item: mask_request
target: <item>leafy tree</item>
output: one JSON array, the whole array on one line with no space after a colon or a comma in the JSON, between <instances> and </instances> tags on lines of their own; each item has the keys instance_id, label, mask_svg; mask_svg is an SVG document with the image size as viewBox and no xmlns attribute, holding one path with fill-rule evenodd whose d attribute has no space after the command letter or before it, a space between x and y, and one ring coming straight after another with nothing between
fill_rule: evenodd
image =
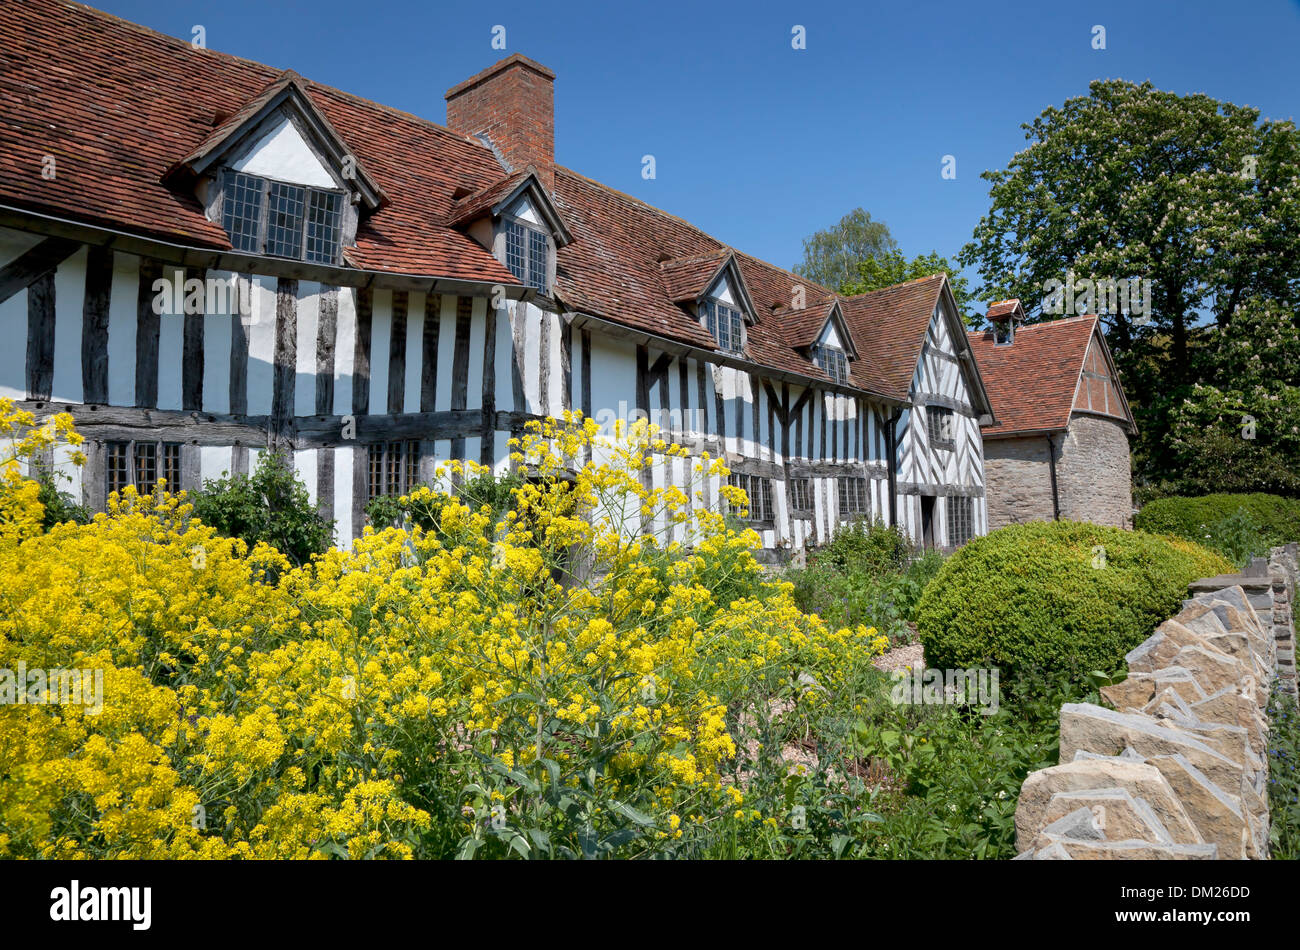
<instances>
[{"instance_id":1,"label":"leafy tree","mask_svg":"<svg viewBox=\"0 0 1300 950\"><path fill-rule=\"evenodd\" d=\"M1300 294L1300 230L1294 226L1300 207L1300 139L1292 122L1260 121L1260 112L1198 94L1183 96L1119 80L1093 81L1089 94L1048 109L1024 127L1030 144L1003 170L986 172L993 205L958 258L964 266L977 265L984 285L977 292L982 298L1020 297L1031 319L1038 314L1047 281L1087 278L1151 280L1151 314L1111 313L1104 317L1117 358L1126 358L1140 336L1164 331L1170 339L1161 384L1186 384L1191 370L1189 336L1197 311L1207 311L1226 329L1239 302L1258 294L1292 305Z\"/></svg>"},{"instance_id":2,"label":"leafy tree","mask_svg":"<svg viewBox=\"0 0 1300 950\"><path fill-rule=\"evenodd\" d=\"M206 482L202 489L191 494L195 517L227 537L240 538L251 547L261 540L270 544L296 564L304 564L315 554L323 553L331 543L334 523L324 519L310 500L307 488L296 475L290 459L277 451L264 454L252 476L240 474Z\"/></svg>"},{"instance_id":3,"label":"leafy tree","mask_svg":"<svg viewBox=\"0 0 1300 950\"><path fill-rule=\"evenodd\" d=\"M1300 496L1300 352L1300 330L1293 315L1274 301L1251 299L1236 309L1228 326L1201 329L1193 353L1193 369L1202 381L1168 399L1168 427L1160 432L1160 452L1144 466L1146 473L1180 494L1204 494L1214 492L1264 492Z\"/></svg>"},{"instance_id":4,"label":"leafy tree","mask_svg":"<svg viewBox=\"0 0 1300 950\"><path fill-rule=\"evenodd\" d=\"M940 272L946 272L959 310L973 328L982 323L982 313L969 312L971 301L967 280L959 274L958 268L935 251L908 259L896 248L877 256L858 262L856 276L841 285L841 292L847 295L864 293L918 278L927 277Z\"/></svg>"},{"instance_id":5,"label":"leafy tree","mask_svg":"<svg viewBox=\"0 0 1300 950\"><path fill-rule=\"evenodd\" d=\"M857 264L896 249L896 244L886 223L872 220L870 213L858 207L842 218L838 224L814 234L803 241L804 253L802 263L793 268L796 274L830 289L839 289L845 282L855 278Z\"/></svg>"}]
</instances>

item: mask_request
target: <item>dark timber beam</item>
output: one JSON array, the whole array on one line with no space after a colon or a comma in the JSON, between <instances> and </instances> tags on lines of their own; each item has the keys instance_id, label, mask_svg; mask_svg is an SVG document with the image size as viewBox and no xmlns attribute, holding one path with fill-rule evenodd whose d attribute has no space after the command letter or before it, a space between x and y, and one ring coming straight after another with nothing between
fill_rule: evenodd
<instances>
[{"instance_id":1,"label":"dark timber beam","mask_svg":"<svg viewBox=\"0 0 1300 950\"><path fill-rule=\"evenodd\" d=\"M0 269L0 304L40 278L52 273L58 266L82 246L79 242L57 237L51 237L39 243Z\"/></svg>"}]
</instances>

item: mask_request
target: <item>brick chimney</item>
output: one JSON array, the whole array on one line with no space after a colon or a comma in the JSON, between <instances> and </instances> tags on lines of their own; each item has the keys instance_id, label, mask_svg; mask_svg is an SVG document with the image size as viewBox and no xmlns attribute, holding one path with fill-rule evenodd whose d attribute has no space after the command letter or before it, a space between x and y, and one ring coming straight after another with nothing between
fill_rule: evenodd
<instances>
[{"instance_id":1,"label":"brick chimney","mask_svg":"<svg viewBox=\"0 0 1300 950\"><path fill-rule=\"evenodd\" d=\"M554 105L553 100L554 72L518 53L500 61L447 91L447 126L455 132L486 137L513 172L533 165L548 193L554 189Z\"/></svg>"}]
</instances>

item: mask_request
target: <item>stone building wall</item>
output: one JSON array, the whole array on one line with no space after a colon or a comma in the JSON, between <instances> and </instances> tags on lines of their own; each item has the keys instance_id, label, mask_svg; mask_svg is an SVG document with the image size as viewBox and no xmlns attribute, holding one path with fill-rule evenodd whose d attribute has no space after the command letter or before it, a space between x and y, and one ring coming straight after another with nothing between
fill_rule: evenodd
<instances>
[{"instance_id":1,"label":"stone building wall","mask_svg":"<svg viewBox=\"0 0 1300 950\"><path fill-rule=\"evenodd\" d=\"M1095 416L1078 414L1072 417L1067 434L1058 443L1057 477L1060 503L1060 517L1064 520L1084 521L1127 528L1133 527L1129 441L1120 422Z\"/></svg>"},{"instance_id":2,"label":"stone building wall","mask_svg":"<svg viewBox=\"0 0 1300 950\"><path fill-rule=\"evenodd\" d=\"M1132 528L1132 511L1129 442L1120 422L1089 415L1074 415L1066 433L1052 436L1057 455L1057 480L1060 518ZM991 439L985 442L985 476L990 531L1011 524L1054 519L1048 436L1040 435L1025 438Z\"/></svg>"},{"instance_id":3,"label":"stone building wall","mask_svg":"<svg viewBox=\"0 0 1300 950\"><path fill-rule=\"evenodd\" d=\"M1008 525L1038 520L1052 520L1054 514L1051 486L1049 451L1046 435L1035 437L986 440L984 444L986 497L988 508L989 531Z\"/></svg>"}]
</instances>

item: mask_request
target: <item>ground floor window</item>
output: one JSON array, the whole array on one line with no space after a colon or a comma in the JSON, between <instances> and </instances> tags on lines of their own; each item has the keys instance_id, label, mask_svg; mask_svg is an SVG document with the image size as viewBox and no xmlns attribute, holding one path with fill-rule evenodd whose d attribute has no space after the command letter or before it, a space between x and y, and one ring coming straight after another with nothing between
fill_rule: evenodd
<instances>
[{"instance_id":1,"label":"ground floor window","mask_svg":"<svg viewBox=\"0 0 1300 950\"><path fill-rule=\"evenodd\" d=\"M972 537L973 513L973 499L969 497L951 496L946 501L947 513L947 532L948 546L952 548L958 547L969 541Z\"/></svg>"},{"instance_id":2,"label":"ground floor window","mask_svg":"<svg viewBox=\"0 0 1300 950\"><path fill-rule=\"evenodd\" d=\"M869 494L867 486L867 479L863 477L839 477L837 481L840 511L841 517L865 514L869 511Z\"/></svg>"},{"instance_id":3,"label":"ground floor window","mask_svg":"<svg viewBox=\"0 0 1300 950\"><path fill-rule=\"evenodd\" d=\"M749 514L747 518L748 522L769 522L774 520L770 479L751 475L733 474L728 477L728 484L745 490L749 499Z\"/></svg>"},{"instance_id":4,"label":"ground floor window","mask_svg":"<svg viewBox=\"0 0 1300 950\"><path fill-rule=\"evenodd\" d=\"M810 478L793 478L788 482L789 490L790 508L792 512L804 512L812 510Z\"/></svg>"},{"instance_id":5,"label":"ground floor window","mask_svg":"<svg viewBox=\"0 0 1300 950\"><path fill-rule=\"evenodd\" d=\"M369 445L367 498L372 499L387 495L400 495L411 491L419 482L420 444L418 440L404 440Z\"/></svg>"},{"instance_id":6,"label":"ground floor window","mask_svg":"<svg viewBox=\"0 0 1300 950\"><path fill-rule=\"evenodd\" d=\"M174 494L187 487L182 484L181 443L142 441L116 441L105 443L105 501L110 494L123 491L127 485L134 485L140 493L151 491L159 478L166 479L166 490Z\"/></svg>"}]
</instances>

